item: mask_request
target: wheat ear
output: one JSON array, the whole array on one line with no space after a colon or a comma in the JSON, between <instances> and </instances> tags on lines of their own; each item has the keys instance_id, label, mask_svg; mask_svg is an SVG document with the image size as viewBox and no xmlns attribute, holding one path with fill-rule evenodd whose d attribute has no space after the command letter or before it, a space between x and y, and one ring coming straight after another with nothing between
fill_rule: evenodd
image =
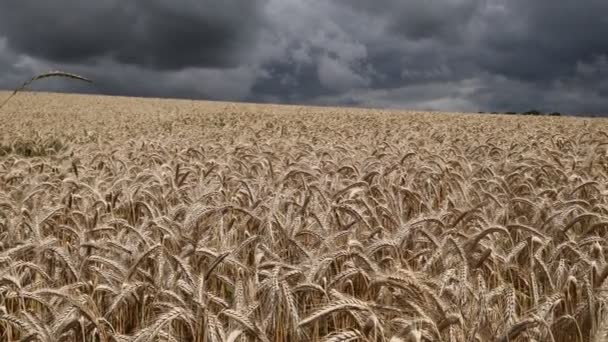
<instances>
[{"instance_id":1,"label":"wheat ear","mask_svg":"<svg viewBox=\"0 0 608 342\"><path fill-rule=\"evenodd\" d=\"M39 74L24 82L21 86L17 88L0 104L0 109L15 95L19 92L25 89L32 83L38 80L53 77L63 77L82 81L92 83L92 80L86 78L82 76L76 74L60 71L50 71L45 73Z\"/></svg>"}]
</instances>

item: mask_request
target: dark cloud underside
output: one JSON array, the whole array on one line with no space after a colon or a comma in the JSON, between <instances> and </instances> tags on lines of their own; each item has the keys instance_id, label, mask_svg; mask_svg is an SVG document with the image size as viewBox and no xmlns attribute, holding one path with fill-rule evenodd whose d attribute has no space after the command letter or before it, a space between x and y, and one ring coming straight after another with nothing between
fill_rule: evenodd
<instances>
[{"instance_id":1,"label":"dark cloud underside","mask_svg":"<svg viewBox=\"0 0 608 342\"><path fill-rule=\"evenodd\" d=\"M71 0L40 1L36 0L5 0L0 6L0 29L13 49L32 56L56 62L89 62L102 57L108 57L119 63L136 65L154 69L179 69L192 66L225 67L238 65L241 61L241 51L254 45L255 34L261 22L261 1L251 0L246 1L234 0L215 1L211 0L168 1L154 0L136 0L132 1L112 0L89 1Z\"/></svg>"}]
</instances>

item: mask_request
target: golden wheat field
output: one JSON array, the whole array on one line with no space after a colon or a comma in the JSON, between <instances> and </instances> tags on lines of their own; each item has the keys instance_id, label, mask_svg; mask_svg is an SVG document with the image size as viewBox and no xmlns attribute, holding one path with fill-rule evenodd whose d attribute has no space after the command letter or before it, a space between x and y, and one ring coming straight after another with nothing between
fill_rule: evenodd
<instances>
[{"instance_id":1,"label":"golden wheat field","mask_svg":"<svg viewBox=\"0 0 608 342\"><path fill-rule=\"evenodd\" d=\"M243 104L21 92L0 110L0 341L186 341L209 342L282 341L373 342L458 341L607 341L608 326L608 265L606 257L608 222L608 120L565 117L534 117Z\"/></svg>"}]
</instances>

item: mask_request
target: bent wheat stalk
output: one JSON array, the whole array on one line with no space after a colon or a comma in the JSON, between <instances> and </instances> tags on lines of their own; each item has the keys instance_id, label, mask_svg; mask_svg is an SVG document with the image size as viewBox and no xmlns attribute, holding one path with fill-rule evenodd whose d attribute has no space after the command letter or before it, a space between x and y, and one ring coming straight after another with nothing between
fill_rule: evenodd
<instances>
[{"instance_id":1,"label":"bent wheat stalk","mask_svg":"<svg viewBox=\"0 0 608 342\"><path fill-rule=\"evenodd\" d=\"M33 76L33 77L25 82L19 87L14 90L0 105L0 109L5 106L8 101L19 92L24 90L32 83L38 80L53 77L63 77L82 81L92 83L92 80L86 78L82 76L76 74L60 71L51 71L44 73Z\"/></svg>"}]
</instances>

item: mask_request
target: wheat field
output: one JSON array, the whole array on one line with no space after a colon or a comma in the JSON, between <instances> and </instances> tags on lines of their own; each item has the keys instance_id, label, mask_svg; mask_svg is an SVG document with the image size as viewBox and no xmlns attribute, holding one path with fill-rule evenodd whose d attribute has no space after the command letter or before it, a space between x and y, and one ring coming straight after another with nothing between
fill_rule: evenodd
<instances>
[{"instance_id":1,"label":"wheat field","mask_svg":"<svg viewBox=\"0 0 608 342\"><path fill-rule=\"evenodd\" d=\"M462 341L608 341L608 266L605 253L608 224L608 120L565 117L531 117L454 113L430 113L323 107L307 107L35 93L19 93L0 110L0 341L190 341L205 342L286 341L369 342Z\"/></svg>"}]
</instances>

